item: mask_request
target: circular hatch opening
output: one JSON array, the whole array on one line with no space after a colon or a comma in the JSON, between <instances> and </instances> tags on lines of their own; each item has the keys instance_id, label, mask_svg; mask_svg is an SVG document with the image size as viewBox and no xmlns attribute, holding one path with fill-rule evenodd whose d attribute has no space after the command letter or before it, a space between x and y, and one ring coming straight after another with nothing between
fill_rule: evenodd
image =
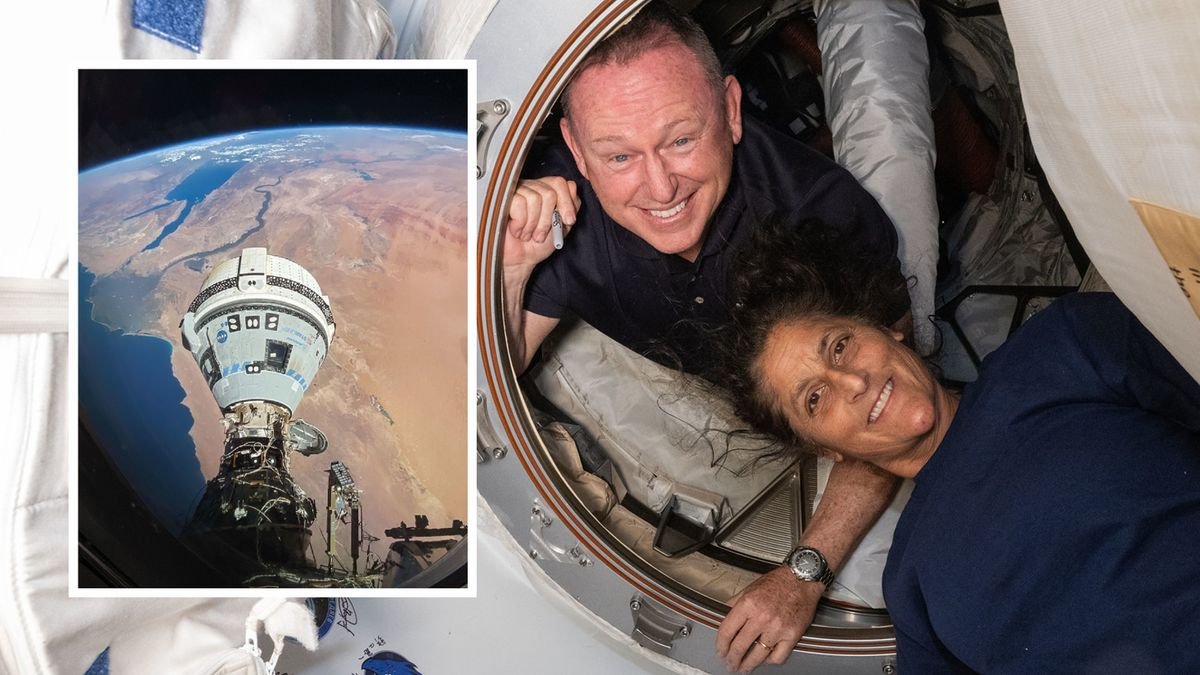
<instances>
[{"instance_id":1,"label":"circular hatch opening","mask_svg":"<svg viewBox=\"0 0 1200 675\"><path fill-rule=\"evenodd\" d=\"M732 594L780 562L805 527L822 484L823 467L813 460L756 464L749 445L723 448L712 418L724 415L720 402L705 401L703 390L612 343L585 325L560 325L535 365L519 378L508 357L500 295L500 245L508 201L525 163L558 137L556 99L575 68L593 46L646 3L628 0L596 4L540 71L527 93L507 99L512 118L492 160L483 154L479 262L479 322L481 390L478 405L479 491L530 555L556 581L609 623L638 638L640 598L658 605L687 631L667 631L669 655L697 667L718 670L711 641ZM1075 287L1084 261L1071 257L1069 228L1054 206L1026 137L1015 76L1004 57L1009 50L995 6L981 3L965 8L929 3L922 6L931 43L933 112L941 160L937 199L942 243L960 236L958 250L943 250L937 294L944 370L957 380L973 380L973 366L1045 298ZM699 2L687 7L709 34L727 68L743 83L745 112L825 152L833 152L818 67L811 66L816 33L809 3ZM792 658L841 672L875 672L895 648L887 612L851 589L824 601ZM980 255L976 239L961 240L961 233L976 223L991 224L992 235L1032 250L1029 232L1050 224L1052 251L1042 259L1013 266L1011 260ZM1022 294L1000 293L1000 288L1034 267L1036 284Z\"/></svg>"}]
</instances>

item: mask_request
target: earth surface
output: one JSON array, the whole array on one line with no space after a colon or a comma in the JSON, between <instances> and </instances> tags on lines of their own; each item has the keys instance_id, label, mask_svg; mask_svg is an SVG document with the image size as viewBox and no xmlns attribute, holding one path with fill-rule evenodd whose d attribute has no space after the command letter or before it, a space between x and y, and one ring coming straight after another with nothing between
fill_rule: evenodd
<instances>
[{"instance_id":1,"label":"earth surface","mask_svg":"<svg viewBox=\"0 0 1200 675\"><path fill-rule=\"evenodd\" d=\"M383 558L389 542L382 531L426 514L432 528L467 519L467 135L390 127L321 127L263 131L199 140L127 158L79 174L80 354L80 414L119 471L166 526L179 533L219 465L224 439L220 412L178 331L181 318L212 268L248 247L266 247L269 254L293 259L311 272L330 301L338 327L329 354L295 413L327 434L330 448L319 456L291 458L292 477L317 503L320 516L314 525L313 548L322 552L327 469L334 459L345 463L362 491L365 530L378 539L370 551Z\"/></svg>"}]
</instances>

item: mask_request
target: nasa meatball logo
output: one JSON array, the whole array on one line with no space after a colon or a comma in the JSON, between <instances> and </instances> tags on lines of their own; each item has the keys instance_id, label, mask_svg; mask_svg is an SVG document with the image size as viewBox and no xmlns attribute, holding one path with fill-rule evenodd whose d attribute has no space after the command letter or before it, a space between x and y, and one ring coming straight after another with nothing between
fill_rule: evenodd
<instances>
[{"instance_id":1,"label":"nasa meatball logo","mask_svg":"<svg viewBox=\"0 0 1200 675\"><path fill-rule=\"evenodd\" d=\"M223 344L227 341L228 337L228 333L223 329L222 329L217 332L217 343Z\"/></svg>"},{"instance_id":2,"label":"nasa meatball logo","mask_svg":"<svg viewBox=\"0 0 1200 675\"><path fill-rule=\"evenodd\" d=\"M387 651L383 651L374 654L362 663L363 675L421 675L414 664L398 653Z\"/></svg>"}]
</instances>

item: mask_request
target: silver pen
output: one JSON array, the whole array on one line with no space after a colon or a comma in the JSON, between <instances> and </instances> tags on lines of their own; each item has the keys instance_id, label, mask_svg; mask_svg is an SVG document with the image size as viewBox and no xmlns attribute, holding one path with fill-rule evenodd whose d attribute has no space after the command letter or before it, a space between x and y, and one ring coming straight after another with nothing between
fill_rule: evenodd
<instances>
[{"instance_id":1,"label":"silver pen","mask_svg":"<svg viewBox=\"0 0 1200 675\"><path fill-rule=\"evenodd\" d=\"M563 224L561 216L558 210L554 209L552 213L552 232L554 248L558 250L562 249L564 244L563 231Z\"/></svg>"}]
</instances>

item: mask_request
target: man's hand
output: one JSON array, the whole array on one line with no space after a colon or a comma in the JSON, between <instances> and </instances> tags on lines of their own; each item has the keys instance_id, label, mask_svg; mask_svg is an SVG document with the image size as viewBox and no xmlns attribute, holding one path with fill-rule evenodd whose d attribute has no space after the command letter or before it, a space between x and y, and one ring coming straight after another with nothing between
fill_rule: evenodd
<instances>
[{"instance_id":1,"label":"man's hand","mask_svg":"<svg viewBox=\"0 0 1200 675\"><path fill-rule=\"evenodd\" d=\"M783 664L811 622L818 602L825 589L821 583L798 581L786 564L762 576L730 601L731 610L719 628L717 636L717 652L731 671L748 672L765 661L775 664ZM824 495L799 543L817 548L824 556L831 569L838 570L864 534L889 504L900 482L896 477L864 462L845 460L835 464L829 476Z\"/></svg>"},{"instance_id":2,"label":"man's hand","mask_svg":"<svg viewBox=\"0 0 1200 675\"><path fill-rule=\"evenodd\" d=\"M554 211L558 210L563 224L564 236L575 223L580 201L578 197L576 184L561 177L551 176L546 178L522 180L517 187L510 204L502 264L506 269L520 267L530 271L554 251L553 239L550 235Z\"/></svg>"},{"instance_id":3,"label":"man's hand","mask_svg":"<svg viewBox=\"0 0 1200 675\"><path fill-rule=\"evenodd\" d=\"M819 600L825 588L821 583L799 581L785 564L760 577L730 601L731 610L719 627L716 640L718 657L723 659L728 670L746 674L764 662L783 664L812 621Z\"/></svg>"},{"instance_id":4,"label":"man's hand","mask_svg":"<svg viewBox=\"0 0 1200 675\"><path fill-rule=\"evenodd\" d=\"M559 176L521 181L512 198L506 230L502 263L506 326L509 338L510 354L519 371L523 372L530 362L535 351L559 320L523 310L525 287L535 267L554 252L553 239L550 235L554 210L558 210L563 223L564 237L576 221L577 210L580 204L575 183Z\"/></svg>"}]
</instances>

